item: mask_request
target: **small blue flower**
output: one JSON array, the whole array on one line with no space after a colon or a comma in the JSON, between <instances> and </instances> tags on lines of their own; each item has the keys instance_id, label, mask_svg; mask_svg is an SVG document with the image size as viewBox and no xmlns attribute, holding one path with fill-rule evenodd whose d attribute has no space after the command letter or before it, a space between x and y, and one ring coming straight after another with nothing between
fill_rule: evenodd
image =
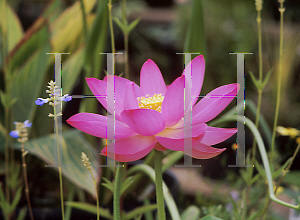
<instances>
[{"instance_id":1,"label":"small blue flower","mask_svg":"<svg viewBox=\"0 0 300 220\"><path fill-rule=\"evenodd\" d=\"M38 98L35 102L36 105L40 105L41 106L46 103L48 103L48 99L46 99Z\"/></svg>"},{"instance_id":2,"label":"small blue flower","mask_svg":"<svg viewBox=\"0 0 300 220\"><path fill-rule=\"evenodd\" d=\"M23 122L25 128L26 127L31 127L32 125L33 124L28 121L30 120L27 120Z\"/></svg>"},{"instance_id":3,"label":"small blue flower","mask_svg":"<svg viewBox=\"0 0 300 220\"><path fill-rule=\"evenodd\" d=\"M19 138L19 132L15 130L14 130L9 133L11 137L15 138Z\"/></svg>"},{"instance_id":4,"label":"small blue flower","mask_svg":"<svg viewBox=\"0 0 300 220\"><path fill-rule=\"evenodd\" d=\"M62 98L62 102L63 101L67 102L72 100L72 96L66 95L65 94Z\"/></svg>"}]
</instances>

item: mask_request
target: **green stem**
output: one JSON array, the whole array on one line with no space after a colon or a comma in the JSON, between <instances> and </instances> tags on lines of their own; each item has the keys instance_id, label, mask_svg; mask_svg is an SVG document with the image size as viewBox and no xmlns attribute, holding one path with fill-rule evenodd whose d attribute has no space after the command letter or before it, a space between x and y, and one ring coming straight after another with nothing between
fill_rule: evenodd
<instances>
[{"instance_id":1,"label":"green stem","mask_svg":"<svg viewBox=\"0 0 300 220\"><path fill-rule=\"evenodd\" d=\"M156 193L156 197L157 203L159 220L165 220L166 218L165 213L164 200L163 196L162 179L162 152L155 149L154 150L155 153L154 158L155 176Z\"/></svg>"},{"instance_id":2,"label":"green stem","mask_svg":"<svg viewBox=\"0 0 300 220\"><path fill-rule=\"evenodd\" d=\"M60 151L58 137L58 128L57 117L55 113L55 119L54 117L55 123L56 133L57 149L58 158L59 170L60 187L61 206L62 212L62 219L64 220L64 207L63 190L62 175L61 166L60 155Z\"/></svg>"},{"instance_id":3,"label":"green stem","mask_svg":"<svg viewBox=\"0 0 300 220\"><path fill-rule=\"evenodd\" d=\"M25 192L28 205L28 208L30 215L31 220L35 219L34 218L33 216L31 204L29 195L29 191L28 182L26 165L25 154L24 143L21 144L22 150L22 160L23 172L25 188Z\"/></svg>"},{"instance_id":4,"label":"green stem","mask_svg":"<svg viewBox=\"0 0 300 220\"><path fill-rule=\"evenodd\" d=\"M91 169L88 169L90 172L92 176L94 185L95 187L96 192L96 196L97 210L97 220L101 219L98 217L100 216L99 213L99 204L98 191L97 182L93 174Z\"/></svg>"},{"instance_id":5,"label":"green stem","mask_svg":"<svg viewBox=\"0 0 300 220\"><path fill-rule=\"evenodd\" d=\"M129 52L129 37L128 30L127 30L123 32L124 36L124 40L125 60L125 78L129 79L129 56L128 58ZM122 5L122 16L124 27L125 25L128 29L128 24L126 16L126 0L123 0Z\"/></svg>"},{"instance_id":6,"label":"green stem","mask_svg":"<svg viewBox=\"0 0 300 220\"><path fill-rule=\"evenodd\" d=\"M112 16L112 0L109 0L108 8L109 10L109 22L111 37L111 48L113 54L115 52L115 48L114 35L113 27Z\"/></svg>"},{"instance_id":7,"label":"green stem","mask_svg":"<svg viewBox=\"0 0 300 220\"><path fill-rule=\"evenodd\" d=\"M296 156L299 151L300 147L300 143L299 143L289 163L287 167L284 171L284 172L278 182L275 189L274 193L275 195L284 177L289 170ZM260 215L258 220L260 220L263 216L267 210L270 204L271 200L268 196L268 200L267 203L264 208L261 214Z\"/></svg>"},{"instance_id":8,"label":"green stem","mask_svg":"<svg viewBox=\"0 0 300 220\"><path fill-rule=\"evenodd\" d=\"M5 185L6 199L8 203L10 202L10 198L9 181L9 132L6 133L5 150L5 177L6 183ZM7 108L5 111L5 126L7 130L8 132L9 130L9 111Z\"/></svg>"},{"instance_id":9,"label":"green stem","mask_svg":"<svg viewBox=\"0 0 300 220\"><path fill-rule=\"evenodd\" d=\"M170 214L172 219L173 220L179 220L181 219L175 202L166 184L162 181L163 189L163 195ZM128 170L128 175L132 175L132 174L137 172L141 172L145 173L153 182L157 181L155 179L156 173L153 169L153 168L148 165L144 164L140 165L137 165L133 167Z\"/></svg>"},{"instance_id":10,"label":"green stem","mask_svg":"<svg viewBox=\"0 0 300 220\"><path fill-rule=\"evenodd\" d=\"M272 177L270 166L270 165L267 154L265 148L262 138L259 132L252 121L246 117L240 116L228 116L222 120L222 122L229 121L237 121L244 122L245 120L245 123L251 131L253 134L257 142L262 159L268 183L270 198L275 202L284 206L298 210L300 210L300 203L296 206L283 201L275 197L274 191Z\"/></svg>"},{"instance_id":11,"label":"green stem","mask_svg":"<svg viewBox=\"0 0 300 220\"><path fill-rule=\"evenodd\" d=\"M261 24L261 10L257 10L257 18L258 38L259 61L259 85L262 85L262 74L263 70L262 57L262 43ZM251 181L253 174L254 167L250 167L248 174L247 183L247 189L245 199L243 202L245 204L243 210L242 219L246 219L247 209L249 197L251 186ZM258 130L260 113L262 97L262 88L258 86L258 101L256 115L255 125ZM252 163L250 164L254 164L255 159L256 155L256 139L254 139L252 147Z\"/></svg>"},{"instance_id":12,"label":"green stem","mask_svg":"<svg viewBox=\"0 0 300 220\"><path fill-rule=\"evenodd\" d=\"M280 9L279 7L280 15L280 36L279 55L279 67L277 83L278 83L277 88L277 99L275 112L275 116L273 130L272 140L271 151L271 155L270 159L271 163L273 162L274 152L274 148L275 140L276 130L278 119L280 103L281 93L281 85L282 71L282 67L283 49L283 15L284 11L283 4L283 0L280 1Z\"/></svg>"},{"instance_id":13,"label":"green stem","mask_svg":"<svg viewBox=\"0 0 300 220\"><path fill-rule=\"evenodd\" d=\"M115 179L114 188L114 196L113 200L114 214L114 220L121 220L121 209L120 205L121 195L121 185L123 180L125 168L124 170L124 163L120 162L119 162L118 166L117 166Z\"/></svg>"}]
</instances>

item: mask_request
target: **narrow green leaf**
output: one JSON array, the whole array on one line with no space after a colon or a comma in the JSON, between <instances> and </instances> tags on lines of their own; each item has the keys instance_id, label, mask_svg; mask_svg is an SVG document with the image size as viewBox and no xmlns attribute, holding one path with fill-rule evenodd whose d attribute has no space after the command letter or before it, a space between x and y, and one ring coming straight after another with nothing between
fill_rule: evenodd
<instances>
[{"instance_id":1,"label":"narrow green leaf","mask_svg":"<svg viewBox=\"0 0 300 220\"><path fill-rule=\"evenodd\" d=\"M255 175L251 180L251 184L253 184L259 179L260 175L259 173Z\"/></svg>"},{"instance_id":2,"label":"narrow green leaf","mask_svg":"<svg viewBox=\"0 0 300 220\"><path fill-rule=\"evenodd\" d=\"M192 2L191 17L186 39L185 38L184 52L195 53L200 53L204 55L206 54L206 40L205 36L204 19L204 12L203 7L202 0L193 0Z\"/></svg>"},{"instance_id":3,"label":"narrow green leaf","mask_svg":"<svg viewBox=\"0 0 300 220\"><path fill-rule=\"evenodd\" d=\"M102 183L101 185L102 185L108 189L113 193L113 187L110 185L106 183Z\"/></svg>"},{"instance_id":4,"label":"narrow green leaf","mask_svg":"<svg viewBox=\"0 0 300 220\"><path fill-rule=\"evenodd\" d=\"M22 188L22 186L20 186L17 190L14 198L13 199L12 203L11 204L11 209L13 212L16 208L21 198Z\"/></svg>"},{"instance_id":5,"label":"narrow green leaf","mask_svg":"<svg viewBox=\"0 0 300 220\"><path fill-rule=\"evenodd\" d=\"M258 90L259 88L260 90L260 86L259 82L255 77L252 71L249 71L250 76L252 80L252 81Z\"/></svg>"},{"instance_id":6,"label":"narrow green leaf","mask_svg":"<svg viewBox=\"0 0 300 220\"><path fill-rule=\"evenodd\" d=\"M19 213L17 219L18 220L24 220L26 216L27 212L27 208L25 207L23 208L19 211Z\"/></svg>"},{"instance_id":7,"label":"narrow green leaf","mask_svg":"<svg viewBox=\"0 0 300 220\"><path fill-rule=\"evenodd\" d=\"M209 215L206 216L200 219L203 220L221 220L223 219L219 218Z\"/></svg>"},{"instance_id":8,"label":"narrow green leaf","mask_svg":"<svg viewBox=\"0 0 300 220\"><path fill-rule=\"evenodd\" d=\"M127 27L125 27L125 26L120 20L118 17L113 17L113 20L121 30L122 30L123 34L127 32Z\"/></svg>"},{"instance_id":9,"label":"narrow green leaf","mask_svg":"<svg viewBox=\"0 0 300 220\"><path fill-rule=\"evenodd\" d=\"M127 213L125 219L127 220L135 218L135 217L140 215L146 212L155 210L157 209L157 205L156 204L152 204L150 205L142 206L134 209L134 210L131 211Z\"/></svg>"},{"instance_id":10,"label":"narrow green leaf","mask_svg":"<svg viewBox=\"0 0 300 220\"><path fill-rule=\"evenodd\" d=\"M254 220L258 219L258 218L260 214L260 212L256 212L252 214L251 214L247 220Z\"/></svg>"},{"instance_id":11,"label":"narrow green leaf","mask_svg":"<svg viewBox=\"0 0 300 220\"><path fill-rule=\"evenodd\" d=\"M131 177L126 178L126 180L122 183L120 192L121 194L122 196L123 194L128 188L128 186L129 188L134 180L133 176L129 176Z\"/></svg>"},{"instance_id":12,"label":"narrow green leaf","mask_svg":"<svg viewBox=\"0 0 300 220\"><path fill-rule=\"evenodd\" d=\"M267 74L264 80L263 81L261 86L263 87L260 89L264 89L264 88L268 82L270 77L273 70L274 69L270 69Z\"/></svg>"},{"instance_id":13,"label":"narrow green leaf","mask_svg":"<svg viewBox=\"0 0 300 220\"><path fill-rule=\"evenodd\" d=\"M299 186L300 186L300 171L291 171L289 172L288 172L285 176L283 180L283 182L296 185Z\"/></svg>"},{"instance_id":14,"label":"narrow green leaf","mask_svg":"<svg viewBox=\"0 0 300 220\"><path fill-rule=\"evenodd\" d=\"M266 179L266 175L264 170L260 164L256 161L253 163L255 163L255 167L258 171L261 176L265 179Z\"/></svg>"},{"instance_id":15,"label":"narrow green leaf","mask_svg":"<svg viewBox=\"0 0 300 220\"><path fill-rule=\"evenodd\" d=\"M85 211L90 213L97 214L97 207L98 206L87 203L79 202L65 202L65 205L70 206L77 209ZM101 207L99 207L99 215L102 217L109 219L113 219L113 217L110 213L109 209L105 209Z\"/></svg>"},{"instance_id":16,"label":"narrow green leaf","mask_svg":"<svg viewBox=\"0 0 300 220\"><path fill-rule=\"evenodd\" d=\"M275 179L276 178L283 173L283 172L288 165L291 159L290 157L280 168L273 173L272 174L272 178Z\"/></svg>"},{"instance_id":17,"label":"narrow green leaf","mask_svg":"<svg viewBox=\"0 0 300 220\"><path fill-rule=\"evenodd\" d=\"M141 19L142 18L138 18L136 19L130 23L127 29L128 34L130 34L131 31L137 26Z\"/></svg>"},{"instance_id":18,"label":"narrow green leaf","mask_svg":"<svg viewBox=\"0 0 300 220\"><path fill-rule=\"evenodd\" d=\"M181 220L195 220L199 219L200 215L200 209L197 207L193 205L191 206L190 206L185 210L184 211L181 216Z\"/></svg>"}]
</instances>

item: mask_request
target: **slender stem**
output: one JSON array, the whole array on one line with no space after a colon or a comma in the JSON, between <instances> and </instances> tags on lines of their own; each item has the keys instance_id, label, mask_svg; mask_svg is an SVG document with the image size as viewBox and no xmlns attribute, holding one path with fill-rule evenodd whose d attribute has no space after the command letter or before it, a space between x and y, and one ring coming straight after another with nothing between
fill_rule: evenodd
<instances>
[{"instance_id":1,"label":"slender stem","mask_svg":"<svg viewBox=\"0 0 300 220\"><path fill-rule=\"evenodd\" d=\"M5 178L6 182L5 186L6 198L7 202L10 202L10 198L9 181L9 132L6 133L5 150ZM7 130L8 132L9 130L9 111L7 108L5 111L5 126Z\"/></svg>"},{"instance_id":2,"label":"slender stem","mask_svg":"<svg viewBox=\"0 0 300 220\"><path fill-rule=\"evenodd\" d=\"M245 123L251 131L256 139L264 167L265 170L268 183L269 191L270 198L275 202L284 206L295 209L296 210L300 210L300 204L299 202L297 206L283 201L275 197L273 184L272 177L269 160L267 155L263 141L261 136L259 132L252 121L246 117L238 116L227 116L226 118L222 119L222 122L229 121L236 121L245 122Z\"/></svg>"},{"instance_id":3,"label":"slender stem","mask_svg":"<svg viewBox=\"0 0 300 220\"><path fill-rule=\"evenodd\" d=\"M124 45L125 55L125 78L129 79L129 37L128 30L125 30L123 34L124 34ZM128 26L128 24L126 16L126 0L123 0L122 5L122 13L123 23L127 28Z\"/></svg>"},{"instance_id":4,"label":"slender stem","mask_svg":"<svg viewBox=\"0 0 300 220\"><path fill-rule=\"evenodd\" d=\"M112 16L112 0L109 0L108 8L109 10L109 23L110 27L111 39L111 48L113 54L115 52L115 48L114 35L113 27Z\"/></svg>"},{"instance_id":5,"label":"slender stem","mask_svg":"<svg viewBox=\"0 0 300 220\"><path fill-rule=\"evenodd\" d=\"M285 9L283 7L283 0L279 0L280 4L280 9L279 7L280 15L280 36L279 55L279 66L278 77L277 84L278 82L277 91L277 99L275 112L275 116L273 130L272 140L271 151L271 155L270 160L272 164L273 161L274 153L275 137L277 124L279 112L280 103L281 93L281 85L282 71L282 67L283 49L283 14Z\"/></svg>"},{"instance_id":6,"label":"slender stem","mask_svg":"<svg viewBox=\"0 0 300 220\"><path fill-rule=\"evenodd\" d=\"M163 196L162 179L162 152L155 149L154 148L155 153L154 158L155 177L156 192L156 196L158 211L159 220L164 220L166 219L165 212L164 200Z\"/></svg>"},{"instance_id":7,"label":"slender stem","mask_svg":"<svg viewBox=\"0 0 300 220\"><path fill-rule=\"evenodd\" d=\"M275 189L274 191L275 195L284 177L289 170L296 156L299 151L300 147L300 143L299 143L290 161L288 165L284 171L280 179L279 180ZM267 210L269 206L271 201L270 197L268 197L267 202L267 203L264 208L261 214L260 215L258 220L260 220L263 216Z\"/></svg>"},{"instance_id":8,"label":"slender stem","mask_svg":"<svg viewBox=\"0 0 300 220\"><path fill-rule=\"evenodd\" d=\"M60 187L61 206L62 212L62 219L64 220L64 206L63 191L62 174L61 168L60 151L58 137L58 128L57 117L55 113L55 119L54 117L55 123L56 133L57 149L58 156L59 170Z\"/></svg>"},{"instance_id":9,"label":"slender stem","mask_svg":"<svg viewBox=\"0 0 300 220\"><path fill-rule=\"evenodd\" d=\"M87 43L88 34L87 30L88 32L87 27L87 23L86 19L85 8L83 0L80 0L81 4L81 9L83 21L83 27L84 31L85 41Z\"/></svg>"},{"instance_id":10,"label":"slender stem","mask_svg":"<svg viewBox=\"0 0 300 220\"><path fill-rule=\"evenodd\" d=\"M120 190L121 192L121 182L122 184L125 169L124 168L124 163L120 162L119 162L118 166L117 166L115 179L114 188L114 196L113 200L114 212L114 220L121 220L121 209L120 205L121 195Z\"/></svg>"},{"instance_id":11,"label":"slender stem","mask_svg":"<svg viewBox=\"0 0 300 220\"><path fill-rule=\"evenodd\" d=\"M29 195L29 191L28 182L26 164L25 155L26 155L24 147L24 143L21 144L22 150L22 160L23 172L25 188L25 192L28 205L28 207L30 215L31 220L35 219L34 218L33 216L31 204Z\"/></svg>"},{"instance_id":12,"label":"slender stem","mask_svg":"<svg viewBox=\"0 0 300 220\"><path fill-rule=\"evenodd\" d=\"M163 195L170 214L172 220L179 220L181 219L179 214L178 209L174 200L166 184L162 181L163 189ZM132 175L134 173L138 172L142 172L148 176L154 183L155 181L155 172L151 166L144 164L140 164L142 165L138 165L134 166L128 170L128 175Z\"/></svg>"},{"instance_id":13,"label":"slender stem","mask_svg":"<svg viewBox=\"0 0 300 220\"><path fill-rule=\"evenodd\" d=\"M98 217L100 216L99 213L99 204L98 191L97 182L90 168L89 170L92 176L94 185L95 185L96 195L97 209L97 220L101 219Z\"/></svg>"},{"instance_id":14,"label":"slender stem","mask_svg":"<svg viewBox=\"0 0 300 220\"><path fill-rule=\"evenodd\" d=\"M256 22L257 20L258 36L258 40L259 60L259 85L262 85L262 74L263 70L262 55L262 41L261 22L261 8L257 9L257 17ZM242 214L242 219L246 219L247 210L249 198L250 191L251 187L251 181L253 174L254 167L250 167L248 174L247 185L247 189L245 198L244 202L244 206ZM259 121L261 105L262 97L262 89L263 88L259 87L257 88L258 92L258 101L256 115L255 126L258 130L259 125ZM252 151L252 163L250 164L254 164L255 159L256 155L256 139L253 140Z\"/></svg>"}]
</instances>

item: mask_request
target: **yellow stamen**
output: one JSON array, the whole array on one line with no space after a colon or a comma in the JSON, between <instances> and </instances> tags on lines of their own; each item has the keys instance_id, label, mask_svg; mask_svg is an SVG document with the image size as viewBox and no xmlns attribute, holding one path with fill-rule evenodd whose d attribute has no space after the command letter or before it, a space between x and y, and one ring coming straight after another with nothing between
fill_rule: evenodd
<instances>
[{"instance_id":1,"label":"yellow stamen","mask_svg":"<svg viewBox=\"0 0 300 220\"><path fill-rule=\"evenodd\" d=\"M149 97L149 95L146 95L146 97L139 97L137 98L138 102L140 108L145 109L150 109L155 110L159 112L161 112L161 106L164 98L165 97L161 95L163 94L154 94L153 96Z\"/></svg>"}]
</instances>

